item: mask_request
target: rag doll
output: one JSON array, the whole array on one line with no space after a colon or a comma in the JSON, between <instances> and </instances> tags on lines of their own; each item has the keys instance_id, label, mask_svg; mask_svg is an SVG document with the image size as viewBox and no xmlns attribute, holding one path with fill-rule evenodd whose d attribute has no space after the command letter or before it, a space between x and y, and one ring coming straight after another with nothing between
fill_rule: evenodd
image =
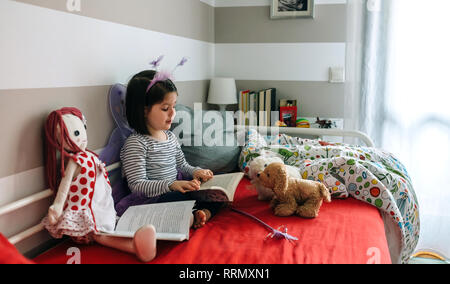
<instances>
[{"instance_id":1,"label":"rag doll","mask_svg":"<svg viewBox=\"0 0 450 284\"><path fill-rule=\"evenodd\" d=\"M134 254L142 261L147 262L153 259L156 254L156 235L154 227L150 225L144 226L136 232L133 238L122 238L100 233L101 232L113 232L115 228L116 217L109 179L104 164L98 159L96 154L87 149L87 141L86 122L81 112L75 108L63 108L52 112L48 117L45 126L46 150L46 176L50 187L56 194L54 202L50 207L47 215L42 222L45 227L54 238L60 238L64 235L70 236L77 243L89 244L94 242Z\"/></svg>"}]
</instances>

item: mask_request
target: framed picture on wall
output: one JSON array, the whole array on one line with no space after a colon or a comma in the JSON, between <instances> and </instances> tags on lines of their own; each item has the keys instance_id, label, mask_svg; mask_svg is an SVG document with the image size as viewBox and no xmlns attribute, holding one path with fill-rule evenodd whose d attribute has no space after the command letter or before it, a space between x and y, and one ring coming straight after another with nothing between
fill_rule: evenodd
<instances>
[{"instance_id":1,"label":"framed picture on wall","mask_svg":"<svg viewBox=\"0 0 450 284\"><path fill-rule=\"evenodd\" d=\"M271 0L271 19L289 18L304 17L309 17L314 18L314 0Z\"/></svg>"}]
</instances>

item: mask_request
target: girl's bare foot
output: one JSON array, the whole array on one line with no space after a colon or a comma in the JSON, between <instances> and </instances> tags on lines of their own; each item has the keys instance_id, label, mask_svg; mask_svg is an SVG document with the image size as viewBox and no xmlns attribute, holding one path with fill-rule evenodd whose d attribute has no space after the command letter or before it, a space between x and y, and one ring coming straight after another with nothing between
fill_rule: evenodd
<instances>
[{"instance_id":1,"label":"girl's bare foot","mask_svg":"<svg viewBox=\"0 0 450 284\"><path fill-rule=\"evenodd\" d=\"M203 227L206 223L211 217L211 212L207 209L202 209L194 212L194 223L193 225L195 229Z\"/></svg>"}]
</instances>

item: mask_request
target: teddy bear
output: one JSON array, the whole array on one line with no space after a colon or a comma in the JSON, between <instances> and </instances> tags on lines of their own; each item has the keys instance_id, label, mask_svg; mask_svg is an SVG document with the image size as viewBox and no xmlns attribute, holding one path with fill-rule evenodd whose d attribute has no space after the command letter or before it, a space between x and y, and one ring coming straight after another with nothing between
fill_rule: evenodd
<instances>
[{"instance_id":1,"label":"teddy bear","mask_svg":"<svg viewBox=\"0 0 450 284\"><path fill-rule=\"evenodd\" d=\"M270 206L276 216L280 216L282 217L294 215L300 216L306 218L314 218L318 216L319 210L323 202L331 202L331 196L329 190L322 183L314 181L294 178L290 178L287 173L286 166L282 163L273 163L268 165L263 172L258 174L257 177L263 186L273 189L274 195L270 203Z\"/></svg>"},{"instance_id":2,"label":"teddy bear","mask_svg":"<svg viewBox=\"0 0 450 284\"><path fill-rule=\"evenodd\" d=\"M268 201L272 199L274 195L273 190L262 185L257 178L257 174L263 171L269 165L276 162L283 163L282 159L278 157L262 156L258 156L249 163L249 168L248 175L251 180L252 185L254 186L258 194L258 200L263 201ZM287 165L286 168L289 177L296 178L302 178L298 169L292 166Z\"/></svg>"}]
</instances>

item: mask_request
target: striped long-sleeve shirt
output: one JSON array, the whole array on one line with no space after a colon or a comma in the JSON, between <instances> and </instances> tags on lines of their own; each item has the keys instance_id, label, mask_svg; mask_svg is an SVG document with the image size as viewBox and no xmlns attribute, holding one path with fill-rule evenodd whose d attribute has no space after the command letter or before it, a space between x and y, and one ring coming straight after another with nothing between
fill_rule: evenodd
<instances>
[{"instance_id":1,"label":"striped long-sleeve shirt","mask_svg":"<svg viewBox=\"0 0 450 284\"><path fill-rule=\"evenodd\" d=\"M170 191L169 186L177 179L177 168L184 174L192 176L195 171L202 168L190 166L186 160L176 137L171 131L165 131L167 137L167 141L158 141L147 135L142 135L135 133L129 136L121 150L120 157L121 157L123 173L127 180L130 190L144 195L148 197L155 197Z\"/></svg>"}]
</instances>

